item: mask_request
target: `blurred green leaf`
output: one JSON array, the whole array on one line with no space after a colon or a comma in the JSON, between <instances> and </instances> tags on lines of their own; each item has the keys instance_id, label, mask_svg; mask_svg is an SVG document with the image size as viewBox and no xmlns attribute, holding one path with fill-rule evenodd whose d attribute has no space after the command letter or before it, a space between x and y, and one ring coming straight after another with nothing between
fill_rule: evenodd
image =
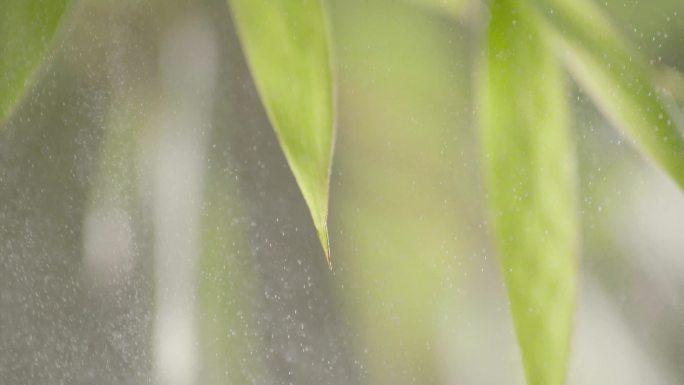
<instances>
[{"instance_id":1,"label":"blurred green leaf","mask_svg":"<svg viewBox=\"0 0 684 385\"><path fill-rule=\"evenodd\" d=\"M330 261L327 225L329 185L333 140L333 83L328 38L323 10L319 0L229 0L240 38L257 87L270 120L275 130L288 162L303 194L310 211L329 265Z\"/></svg>"},{"instance_id":2,"label":"blurred green leaf","mask_svg":"<svg viewBox=\"0 0 684 385\"><path fill-rule=\"evenodd\" d=\"M640 60L640 54L629 45L612 26L602 10L588 0L534 0L545 26L546 35L574 77L598 106L604 115L636 142L640 149L668 173L680 187L684 190L684 138L661 95L653 88L648 67Z\"/></svg>"},{"instance_id":3,"label":"blurred green leaf","mask_svg":"<svg viewBox=\"0 0 684 385\"><path fill-rule=\"evenodd\" d=\"M575 165L574 146L570 138L565 80L561 66L545 43L531 13L522 0L498 0L491 3L491 17L488 39L487 68L481 83L481 105L482 141L496 244L501 257L516 332L521 350L527 380L529 385L560 385L564 383L576 296L577 277L578 223L576 204Z\"/></svg>"},{"instance_id":4,"label":"blurred green leaf","mask_svg":"<svg viewBox=\"0 0 684 385\"><path fill-rule=\"evenodd\" d=\"M0 6L0 123L4 121L30 85L34 74L41 64L61 18L68 4L68 0L1 0Z\"/></svg>"}]
</instances>

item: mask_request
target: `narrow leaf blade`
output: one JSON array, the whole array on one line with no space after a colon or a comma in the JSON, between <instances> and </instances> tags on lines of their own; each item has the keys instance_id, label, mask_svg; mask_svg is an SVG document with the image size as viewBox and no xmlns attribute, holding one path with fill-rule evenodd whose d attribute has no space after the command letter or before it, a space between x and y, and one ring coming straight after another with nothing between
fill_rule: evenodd
<instances>
[{"instance_id":1,"label":"narrow leaf blade","mask_svg":"<svg viewBox=\"0 0 684 385\"><path fill-rule=\"evenodd\" d=\"M4 121L26 91L31 83L32 77L41 64L48 49L50 42L67 7L68 0L2 0L0 4L0 124Z\"/></svg>"},{"instance_id":2,"label":"narrow leaf blade","mask_svg":"<svg viewBox=\"0 0 684 385\"><path fill-rule=\"evenodd\" d=\"M560 385L564 383L576 297L577 275L578 223L576 205L575 160L574 147L570 138L564 76L560 64L546 46L527 9L519 0L497 0L492 2L485 71L481 84L481 133L487 182L496 243L501 259L515 328L529 385Z\"/></svg>"},{"instance_id":3,"label":"narrow leaf blade","mask_svg":"<svg viewBox=\"0 0 684 385\"><path fill-rule=\"evenodd\" d=\"M329 265L330 261L327 225L329 182L333 142L333 84L328 37L322 6L319 0L230 0L235 24L254 79L269 118L276 132L283 151L310 210L317 233Z\"/></svg>"},{"instance_id":4,"label":"narrow leaf blade","mask_svg":"<svg viewBox=\"0 0 684 385\"><path fill-rule=\"evenodd\" d=\"M680 188L684 190L684 137L662 96L654 89L648 67L641 61L638 54L615 30L602 10L590 1L582 0L534 0L544 23L547 36L570 72L607 118L624 132L644 153L673 178Z\"/></svg>"}]
</instances>

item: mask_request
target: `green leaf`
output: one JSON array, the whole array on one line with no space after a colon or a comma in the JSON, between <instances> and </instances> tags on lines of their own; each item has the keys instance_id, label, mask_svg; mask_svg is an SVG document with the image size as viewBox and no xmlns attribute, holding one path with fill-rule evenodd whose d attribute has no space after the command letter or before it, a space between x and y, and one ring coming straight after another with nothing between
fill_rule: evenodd
<instances>
[{"instance_id":1,"label":"green leaf","mask_svg":"<svg viewBox=\"0 0 684 385\"><path fill-rule=\"evenodd\" d=\"M639 53L631 47L626 42L612 26L602 10L590 1L582 0L534 0L541 20L545 20L545 34L574 77L607 118L634 140L641 150L673 178L680 188L684 189L684 138L662 96L654 89L648 67L641 61Z\"/></svg>"},{"instance_id":2,"label":"green leaf","mask_svg":"<svg viewBox=\"0 0 684 385\"><path fill-rule=\"evenodd\" d=\"M576 205L576 186L575 153L570 134L565 79L560 63L546 45L529 9L521 0L496 0L491 3L491 17L487 42L486 69L481 80L481 135L490 205L497 248L500 254L515 328L529 385L560 385L564 383L577 289L578 217Z\"/></svg>"},{"instance_id":3,"label":"green leaf","mask_svg":"<svg viewBox=\"0 0 684 385\"><path fill-rule=\"evenodd\" d=\"M284 153L309 208L327 260L330 266L328 233L327 227L329 184L333 142L333 82L328 37L323 10L319 0L230 0L233 16L244 51L267 114L275 130Z\"/></svg>"},{"instance_id":4,"label":"green leaf","mask_svg":"<svg viewBox=\"0 0 684 385\"><path fill-rule=\"evenodd\" d=\"M4 121L29 87L34 74L42 63L59 22L68 4L68 0L1 0L0 5L0 124Z\"/></svg>"}]
</instances>

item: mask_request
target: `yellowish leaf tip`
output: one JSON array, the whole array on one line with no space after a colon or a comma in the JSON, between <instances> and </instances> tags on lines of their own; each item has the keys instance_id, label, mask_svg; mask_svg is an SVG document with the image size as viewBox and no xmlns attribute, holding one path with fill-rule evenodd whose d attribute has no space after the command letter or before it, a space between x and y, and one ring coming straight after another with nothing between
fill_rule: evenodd
<instances>
[{"instance_id":1,"label":"yellowish leaf tip","mask_svg":"<svg viewBox=\"0 0 684 385\"><path fill-rule=\"evenodd\" d=\"M332 264L330 252L329 234L328 231L327 224L326 224L317 230L319 237L329 269L332 271Z\"/></svg>"}]
</instances>

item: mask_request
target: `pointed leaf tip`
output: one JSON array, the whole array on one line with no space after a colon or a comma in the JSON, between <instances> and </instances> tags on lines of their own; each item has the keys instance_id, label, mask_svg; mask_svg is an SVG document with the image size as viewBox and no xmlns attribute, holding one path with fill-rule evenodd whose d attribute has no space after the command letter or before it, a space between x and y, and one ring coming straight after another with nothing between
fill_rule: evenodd
<instances>
[{"instance_id":1,"label":"pointed leaf tip","mask_svg":"<svg viewBox=\"0 0 684 385\"><path fill-rule=\"evenodd\" d=\"M333 266L332 268L332 263L330 251L329 233L328 231L327 224L323 224L322 228L317 228L318 236L329 268L332 272Z\"/></svg>"},{"instance_id":2,"label":"pointed leaf tip","mask_svg":"<svg viewBox=\"0 0 684 385\"><path fill-rule=\"evenodd\" d=\"M323 10L320 0L229 0L233 17L244 52L261 99L285 156L309 209L329 266L331 265L326 224L333 145L333 81L328 34Z\"/></svg>"}]
</instances>

